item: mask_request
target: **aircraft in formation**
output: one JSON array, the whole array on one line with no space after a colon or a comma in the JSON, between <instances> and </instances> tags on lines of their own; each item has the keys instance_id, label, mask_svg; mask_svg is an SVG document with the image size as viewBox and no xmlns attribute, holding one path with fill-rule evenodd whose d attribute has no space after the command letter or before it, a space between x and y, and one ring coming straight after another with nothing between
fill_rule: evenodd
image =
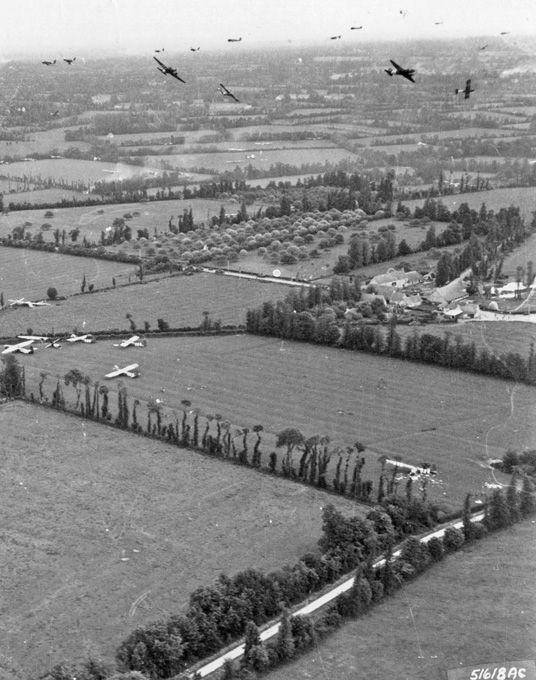
<instances>
[{"instance_id":1,"label":"aircraft in formation","mask_svg":"<svg viewBox=\"0 0 536 680\"><path fill-rule=\"evenodd\" d=\"M155 53L160 53L165 51L165 48L160 48L162 49L154 49Z\"/></svg>"},{"instance_id":2,"label":"aircraft in formation","mask_svg":"<svg viewBox=\"0 0 536 680\"><path fill-rule=\"evenodd\" d=\"M4 349L0 354L6 354L19 352L25 354L29 354L34 353L33 342L35 340L31 339L15 344L4 344Z\"/></svg>"},{"instance_id":3,"label":"aircraft in formation","mask_svg":"<svg viewBox=\"0 0 536 680\"><path fill-rule=\"evenodd\" d=\"M48 66L56 64L56 59L52 60L54 61L47 60L43 60L41 63Z\"/></svg>"},{"instance_id":4,"label":"aircraft in formation","mask_svg":"<svg viewBox=\"0 0 536 680\"><path fill-rule=\"evenodd\" d=\"M363 26L353 26L349 29L352 30L359 30L363 29Z\"/></svg>"},{"instance_id":5,"label":"aircraft in formation","mask_svg":"<svg viewBox=\"0 0 536 680\"><path fill-rule=\"evenodd\" d=\"M72 57L74 58L63 58L63 61L67 63L70 66L76 59L76 57Z\"/></svg>"},{"instance_id":6,"label":"aircraft in formation","mask_svg":"<svg viewBox=\"0 0 536 680\"><path fill-rule=\"evenodd\" d=\"M340 39L343 37L340 35L334 35L336 36L332 36L331 35L330 40L335 40Z\"/></svg>"},{"instance_id":7,"label":"aircraft in formation","mask_svg":"<svg viewBox=\"0 0 536 680\"><path fill-rule=\"evenodd\" d=\"M66 338L66 341L71 343L78 342L83 342L87 344L94 343L96 338L91 334L77 335L73 333L70 337Z\"/></svg>"},{"instance_id":8,"label":"aircraft in formation","mask_svg":"<svg viewBox=\"0 0 536 680\"><path fill-rule=\"evenodd\" d=\"M29 308L33 308L41 306L50 306L50 304L44 301L33 302L25 299L24 297L19 299L9 300L10 304L9 307L26 306Z\"/></svg>"},{"instance_id":9,"label":"aircraft in formation","mask_svg":"<svg viewBox=\"0 0 536 680\"><path fill-rule=\"evenodd\" d=\"M464 99L469 99L470 95L470 93L475 91L475 90L471 88L471 79L468 79L465 84L465 88L461 89L457 88L455 90L455 94L464 93Z\"/></svg>"},{"instance_id":10,"label":"aircraft in formation","mask_svg":"<svg viewBox=\"0 0 536 680\"><path fill-rule=\"evenodd\" d=\"M242 37L238 37L240 38L229 38L228 37L227 42L233 43L236 42L240 42L242 41Z\"/></svg>"},{"instance_id":11,"label":"aircraft in formation","mask_svg":"<svg viewBox=\"0 0 536 680\"><path fill-rule=\"evenodd\" d=\"M415 83L413 76L415 72L415 69L407 69L402 67L392 60L389 60L394 68L390 67L388 69L384 69L386 73L390 76L399 75L409 80L414 83Z\"/></svg>"},{"instance_id":12,"label":"aircraft in formation","mask_svg":"<svg viewBox=\"0 0 536 680\"><path fill-rule=\"evenodd\" d=\"M104 378L109 379L124 375L131 378L135 378L139 376L139 364L135 363L119 369L117 365L114 366L114 370L107 374L105 374Z\"/></svg>"},{"instance_id":13,"label":"aircraft in formation","mask_svg":"<svg viewBox=\"0 0 536 680\"><path fill-rule=\"evenodd\" d=\"M146 347L146 341L139 336L135 335L129 338L124 340L119 343L114 343L113 346L118 347L125 348L133 346L140 347Z\"/></svg>"},{"instance_id":14,"label":"aircraft in formation","mask_svg":"<svg viewBox=\"0 0 536 680\"><path fill-rule=\"evenodd\" d=\"M200 47L195 48L191 47L190 46L190 51L195 52L200 50Z\"/></svg>"},{"instance_id":15,"label":"aircraft in formation","mask_svg":"<svg viewBox=\"0 0 536 680\"><path fill-rule=\"evenodd\" d=\"M239 101L233 93L228 90L221 82L219 85L219 90L221 94L225 97L229 97L232 98L235 102L240 103Z\"/></svg>"},{"instance_id":16,"label":"aircraft in formation","mask_svg":"<svg viewBox=\"0 0 536 680\"><path fill-rule=\"evenodd\" d=\"M159 65L157 67L159 71L166 75L170 75L178 80L183 83L187 82L178 75L176 68L167 66L156 57L153 56L153 59L155 59Z\"/></svg>"}]
</instances>

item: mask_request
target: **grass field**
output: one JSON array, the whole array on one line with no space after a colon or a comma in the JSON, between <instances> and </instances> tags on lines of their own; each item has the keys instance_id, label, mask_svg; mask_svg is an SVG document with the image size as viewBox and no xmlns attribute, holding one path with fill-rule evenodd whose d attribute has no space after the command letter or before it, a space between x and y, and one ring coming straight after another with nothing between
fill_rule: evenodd
<instances>
[{"instance_id":1,"label":"grass field","mask_svg":"<svg viewBox=\"0 0 536 680\"><path fill-rule=\"evenodd\" d=\"M146 320L156 329L158 318L164 318L172 327L199 326L203 320L203 312L208 311L213 321L221 320L223 324L235 324L244 323L247 308L259 306L263 301L282 298L289 289L282 284L265 283L211 274L197 274L191 277L181 276L147 282L141 286L135 285L73 297L50 306L31 309L20 307L0 312L0 336L10 336L25 332L29 326L36 333L50 333L53 328L56 333L71 332L75 326L80 331L116 329L129 329L129 324L125 314L131 313L136 324L142 329ZM59 293L63 295L68 284L71 292L79 292L84 270L88 284L97 280L110 287L113 269L108 273L107 268L117 263L79 258L69 258L79 262L79 270L69 278L64 274L57 280ZM22 283L11 290L19 297L27 294ZM94 262L96 266L107 265L101 269L94 270L98 276L93 277L89 265ZM126 273L116 279L118 283L124 282L129 269L120 270ZM62 264L57 273L64 272L66 265ZM34 271L36 287L40 275ZM5 301L15 296L8 295L5 288ZM15 255L23 251L10 249ZM25 272L19 261L19 271ZM44 255L30 250L30 254ZM46 294L46 289L39 294Z\"/></svg>"},{"instance_id":2,"label":"grass field","mask_svg":"<svg viewBox=\"0 0 536 680\"><path fill-rule=\"evenodd\" d=\"M41 225L45 223L52 225L52 229L42 232L45 241L54 241L53 232L56 228L67 231L67 241L70 242L69 232L76 227L80 229L79 242L85 236L91 241L98 242L102 231L111 226L115 218L121 218L129 212L133 217L126 220L132 231L133 238L137 239L137 229L147 228L151 237L156 229L160 232L167 232L169 228L169 219L173 217L173 223L177 226L177 216L191 208L196 222L209 222L211 217L219 215L222 204L228 214L238 213L241 204L231 199L223 200L201 199L184 200L176 199L140 203L126 203L52 209L54 215L51 219L44 216L47 211L41 209L18 211L11 211L6 215L0 215L0 236L7 236L14 227L22 225L26 222L33 223L28 229L34 235L41 230ZM254 204L246 208L253 214L261 205ZM140 215L133 216L134 212Z\"/></svg>"},{"instance_id":3,"label":"grass field","mask_svg":"<svg viewBox=\"0 0 536 680\"><path fill-rule=\"evenodd\" d=\"M147 347L128 350L113 347L111 340L80 346L65 345L60 351L38 349L35 354L21 357L27 376L27 391L38 395L37 384L41 370L50 375L45 384L45 393L51 395L56 374L62 375L76 366L93 380L102 382L102 376L116 364L120 366L135 362L140 364L141 377L125 382L130 396L143 402L158 397L164 400L164 413L181 412L181 400L188 399L203 414L217 413L237 427L251 427L259 422L264 428L262 451L270 452L275 434L287 427L298 427L305 436L328 435L335 445L345 446L361 440L367 447L365 474L377 479L379 455L402 456L403 461L419 465L425 462L437 464L442 483L431 492L451 507L458 508L467 492L482 493L484 483L494 481L494 473L486 464L486 459L500 457L509 446L519 449L536 445L536 435L531 416L536 404L536 395L532 388L485 377L363 354L261 337L240 335L223 337L149 338ZM65 388L65 398L75 397L73 388ZM110 389L116 389L116 383L106 381Z\"/></svg>"},{"instance_id":4,"label":"grass field","mask_svg":"<svg viewBox=\"0 0 536 680\"><path fill-rule=\"evenodd\" d=\"M42 153L42 154L58 152L59 155L65 150L69 148L74 147L84 151L89 150L90 146L88 142L78 141L65 142L65 128L56 128L44 131L36 131L28 135L29 139L24 141L16 141L10 142L4 141L0 141L0 160L6 156L17 156L24 157L36 153Z\"/></svg>"},{"instance_id":5,"label":"grass field","mask_svg":"<svg viewBox=\"0 0 536 680\"><path fill-rule=\"evenodd\" d=\"M92 258L85 258L18 248L0 247L0 290L4 295L4 303L8 305L8 300L24 297L31 300L46 299L48 287L55 287L60 295L69 295L80 291L84 273L88 284L93 282L96 288L112 285L112 277L116 277L118 283L125 282L130 272L135 273L135 265ZM0 328L3 328L4 314L0 314ZM52 308L45 307L38 311L47 311ZM0 329L0 335L5 333Z\"/></svg>"},{"instance_id":6,"label":"grass field","mask_svg":"<svg viewBox=\"0 0 536 680\"><path fill-rule=\"evenodd\" d=\"M0 406L0 422L4 445L0 473L2 481L2 591L5 598L0 606L0 679L9 680L36 677L63 659L77 660L90 654L112 658L116 647L135 627L180 611L195 587L213 582L222 571L228 574L250 567L269 571L296 560L304 553L314 549L321 532L321 507L328 499L320 492L201 456L184 450L21 403L8 403ZM328 498L342 511L355 515L355 505L348 500Z\"/></svg>"},{"instance_id":7,"label":"grass field","mask_svg":"<svg viewBox=\"0 0 536 680\"><path fill-rule=\"evenodd\" d=\"M118 163L111 163L96 161L68 159L47 159L22 162L16 162L2 166L2 175L13 177L22 177L26 176L48 178L70 182L79 182L92 183L98 181L108 181L129 178L145 174L159 174L159 165L149 162L143 167Z\"/></svg>"},{"instance_id":8,"label":"grass field","mask_svg":"<svg viewBox=\"0 0 536 680\"><path fill-rule=\"evenodd\" d=\"M274 163L285 163L299 166L308 163L322 163L327 161L335 163L345 158L355 158L354 154L341 148L307 148L271 150L267 147L263 147L257 153L235 152L220 152L216 154L205 154L201 153L189 154L168 154L160 156L146 156L147 163L155 165L163 161L169 162L173 167L185 169L196 168L205 168L223 172L232 168L236 165L252 166L267 169Z\"/></svg>"},{"instance_id":9,"label":"grass field","mask_svg":"<svg viewBox=\"0 0 536 680\"><path fill-rule=\"evenodd\" d=\"M508 530L489 536L459 553L450 556L378 606L367 616L346 624L312 651L267 676L271 680L313 680L371 678L382 680L401 678L412 680L444 680L449 669L534 658L534 634L536 630L536 592L533 586L533 567L536 557L535 522L527 521Z\"/></svg>"},{"instance_id":10,"label":"grass field","mask_svg":"<svg viewBox=\"0 0 536 680\"><path fill-rule=\"evenodd\" d=\"M62 200L83 200L87 197L81 192L61 189L38 189L38 190L10 193L6 193L3 198L5 207L8 208L10 203L19 204L23 203L42 204L59 202Z\"/></svg>"}]
</instances>

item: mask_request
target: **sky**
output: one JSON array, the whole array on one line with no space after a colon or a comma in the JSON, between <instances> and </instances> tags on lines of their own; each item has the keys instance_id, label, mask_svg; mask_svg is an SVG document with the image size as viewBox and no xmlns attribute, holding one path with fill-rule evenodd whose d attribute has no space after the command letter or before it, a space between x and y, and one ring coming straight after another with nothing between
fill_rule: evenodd
<instances>
[{"instance_id":1,"label":"sky","mask_svg":"<svg viewBox=\"0 0 536 680\"><path fill-rule=\"evenodd\" d=\"M105 49L120 54L136 54L163 47L169 52L179 52L192 46L208 49L228 48L227 37L242 37L242 42L231 47L242 50L265 43L289 43L316 42L328 44L330 35L342 35L341 41L350 44L369 40L396 39L443 38L494 35L506 30L512 35L536 34L536 2L529 0L372 0L368 2L357 0L0 0L0 58L38 54L53 57ZM352 26L364 26L361 31L349 31Z\"/></svg>"}]
</instances>

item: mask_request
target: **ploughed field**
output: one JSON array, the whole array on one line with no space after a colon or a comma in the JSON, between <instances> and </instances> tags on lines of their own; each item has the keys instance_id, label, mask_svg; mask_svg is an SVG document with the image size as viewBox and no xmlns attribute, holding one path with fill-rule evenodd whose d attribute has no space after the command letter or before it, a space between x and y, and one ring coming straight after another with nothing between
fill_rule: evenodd
<instances>
[{"instance_id":1,"label":"ploughed field","mask_svg":"<svg viewBox=\"0 0 536 680\"><path fill-rule=\"evenodd\" d=\"M199 327L204 320L203 312L208 312L211 320L236 325L245 323L247 309L259 306L263 301L282 298L289 288L283 284L267 283L219 275L199 273L192 276L172 276L139 284L74 296L47 306L30 309L26 307L11 308L0 312L0 335L6 337L25 333L30 327L34 334L71 333L75 327L80 332L116 329L130 329L130 322L125 316L130 313L140 333L146 320L154 330L160 317L172 327ZM76 280L79 293L83 274L79 271ZM82 266L86 263L85 258L72 258ZM123 275L116 283L126 282L127 278ZM97 264L118 264L95 260ZM86 276L88 284L94 281L90 276ZM8 249L15 254L23 251ZM111 286L111 275L106 285ZM64 291L58 286L60 294Z\"/></svg>"},{"instance_id":2,"label":"ploughed field","mask_svg":"<svg viewBox=\"0 0 536 680\"><path fill-rule=\"evenodd\" d=\"M90 345L64 345L59 351L41 349L20 359L26 370L27 392L38 398L40 373L45 372L44 393L50 400L57 380L74 367L110 389L110 408L116 413L118 380L103 380L103 375L117 366L139 363L141 373L138 379L123 378L131 404L136 398L141 402L136 419L146 428L148 400L161 398L163 423L172 423L182 418L184 399L189 402L185 410L199 409L201 416L219 414L235 428L250 428L248 440L250 455L255 440L251 427L262 424L262 464L267 466L269 453L275 449L275 434L288 427L296 427L307 437L328 435L334 446L347 447L360 440L366 447L363 479L372 479L377 490L381 456L400 457L403 462L419 465L426 462L437 465L439 473L429 488L429 494L449 508L459 508L467 492L475 494L487 491L486 483L507 482L507 477L489 468L488 459L500 457L508 447L520 449L536 445L536 434L532 422L536 396L533 388L506 381L414 363L257 336L237 335L213 337L149 338L146 348L114 348L111 339ZM62 387L66 402L74 406L76 396L73 387ZM334 453L327 477L331 482L337 457ZM280 461L286 449L276 449ZM211 433L215 432L215 422L211 422ZM201 433L206 420L200 419Z\"/></svg>"},{"instance_id":3,"label":"ploughed field","mask_svg":"<svg viewBox=\"0 0 536 680\"><path fill-rule=\"evenodd\" d=\"M322 680L329 678L352 680L358 677L373 677L377 680L390 680L394 677L421 680L445 678L447 670L470 666L481 668L497 663L530 659L534 657L534 632L536 628L536 594L533 584L534 562L536 558L535 523L530 520L488 537L435 565L414 582L408 584L359 620L348 622L312 651L269 675L270 680Z\"/></svg>"},{"instance_id":4,"label":"ploughed field","mask_svg":"<svg viewBox=\"0 0 536 680\"><path fill-rule=\"evenodd\" d=\"M117 646L136 627L182 610L190 593L199 586L212 583L222 571L230 575L251 566L268 572L295 561L307 551L314 550L321 533L321 508L328 500L348 515L357 512L354 502L326 496L322 492L211 459L186 450L34 406L13 402L0 405L0 423L4 445L0 465L3 516L1 557L3 599L0 605L0 632L2 640L0 678L39 676L52 664L85 658L89 654L112 659Z\"/></svg>"},{"instance_id":5,"label":"ploughed field","mask_svg":"<svg viewBox=\"0 0 536 680\"><path fill-rule=\"evenodd\" d=\"M67 255L20 248L0 247L0 290L4 295L4 304L8 306L8 299L18 299L24 297L30 300L42 300L47 298L48 287L56 287L59 296L70 295L79 292L84 276L87 284L93 283L96 289L112 285L112 278L115 277L117 284L127 282L129 273L134 275L136 268L133 264ZM0 313L0 335L9 335L4 330L5 313ZM45 306L44 310L52 309Z\"/></svg>"}]
</instances>

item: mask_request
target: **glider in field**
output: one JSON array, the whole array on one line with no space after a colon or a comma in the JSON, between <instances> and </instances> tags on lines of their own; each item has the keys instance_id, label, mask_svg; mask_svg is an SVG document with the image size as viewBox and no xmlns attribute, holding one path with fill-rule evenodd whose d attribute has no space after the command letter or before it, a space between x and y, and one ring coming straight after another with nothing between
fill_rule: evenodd
<instances>
[{"instance_id":1,"label":"glider in field","mask_svg":"<svg viewBox=\"0 0 536 680\"><path fill-rule=\"evenodd\" d=\"M52 60L54 61L47 60L43 60L41 63L48 66L56 64L56 59Z\"/></svg>"},{"instance_id":2,"label":"glider in field","mask_svg":"<svg viewBox=\"0 0 536 680\"><path fill-rule=\"evenodd\" d=\"M18 335L17 337L22 340L28 340L45 342L49 340L48 336L27 335Z\"/></svg>"},{"instance_id":3,"label":"glider in field","mask_svg":"<svg viewBox=\"0 0 536 680\"><path fill-rule=\"evenodd\" d=\"M139 336L135 335L118 343L114 343L113 347L118 347L125 348L133 346L138 347L145 347L147 342Z\"/></svg>"},{"instance_id":4,"label":"glider in field","mask_svg":"<svg viewBox=\"0 0 536 680\"><path fill-rule=\"evenodd\" d=\"M119 368L118 366L114 366L114 370L104 376L107 379L109 379L124 375L131 378L136 378L139 374L139 364L135 363L127 366L123 368Z\"/></svg>"},{"instance_id":5,"label":"glider in field","mask_svg":"<svg viewBox=\"0 0 536 680\"><path fill-rule=\"evenodd\" d=\"M233 93L228 90L221 82L219 85L219 90L220 92L223 96L232 98L235 102L239 103L239 101Z\"/></svg>"},{"instance_id":6,"label":"glider in field","mask_svg":"<svg viewBox=\"0 0 536 680\"><path fill-rule=\"evenodd\" d=\"M46 302L42 301L34 302L27 300L24 298L19 298L21 299L9 300L11 307L22 306L26 306L30 308L41 306L50 306L50 304Z\"/></svg>"},{"instance_id":7,"label":"glider in field","mask_svg":"<svg viewBox=\"0 0 536 680\"><path fill-rule=\"evenodd\" d=\"M414 83L413 75L415 74L415 69L407 69L402 67L392 60L389 60L394 68L390 67L388 69L384 69L386 73L390 76L399 75L409 80Z\"/></svg>"},{"instance_id":8,"label":"glider in field","mask_svg":"<svg viewBox=\"0 0 536 680\"><path fill-rule=\"evenodd\" d=\"M49 342L44 346L45 349L50 348L57 349L61 348L61 340L64 338L51 338Z\"/></svg>"},{"instance_id":9,"label":"glider in field","mask_svg":"<svg viewBox=\"0 0 536 680\"><path fill-rule=\"evenodd\" d=\"M6 354L18 352L25 354L29 354L34 352L33 344L34 340L27 340L20 343L14 344L13 345L7 344L4 345L4 349L0 354Z\"/></svg>"},{"instance_id":10,"label":"glider in field","mask_svg":"<svg viewBox=\"0 0 536 680\"><path fill-rule=\"evenodd\" d=\"M470 93L475 91L471 86L471 79L468 79L465 84L465 88L461 89L457 88L455 90L455 94L463 93L464 95L464 99L469 99L470 95Z\"/></svg>"},{"instance_id":11,"label":"glider in field","mask_svg":"<svg viewBox=\"0 0 536 680\"><path fill-rule=\"evenodd\" d=\"M167 66L156 57L153 56L153 59L160 65L156 68L164 74L170 75L178 80L183 83L186 82L178 75L177 70L173 67Z\"/></svg>"},{"instance_id":12,"label":"glider in field","mask_svg":"<svg viewBox=\"0 0 536 680\"><path fill-rule=\"evenodd\" d=\"M77 335L73 333L70 337L66 338L66 341L71 343L78 342L82 342L88 344L95 342L95 337L91 334Z\"/></svg>"}]
</instances>

